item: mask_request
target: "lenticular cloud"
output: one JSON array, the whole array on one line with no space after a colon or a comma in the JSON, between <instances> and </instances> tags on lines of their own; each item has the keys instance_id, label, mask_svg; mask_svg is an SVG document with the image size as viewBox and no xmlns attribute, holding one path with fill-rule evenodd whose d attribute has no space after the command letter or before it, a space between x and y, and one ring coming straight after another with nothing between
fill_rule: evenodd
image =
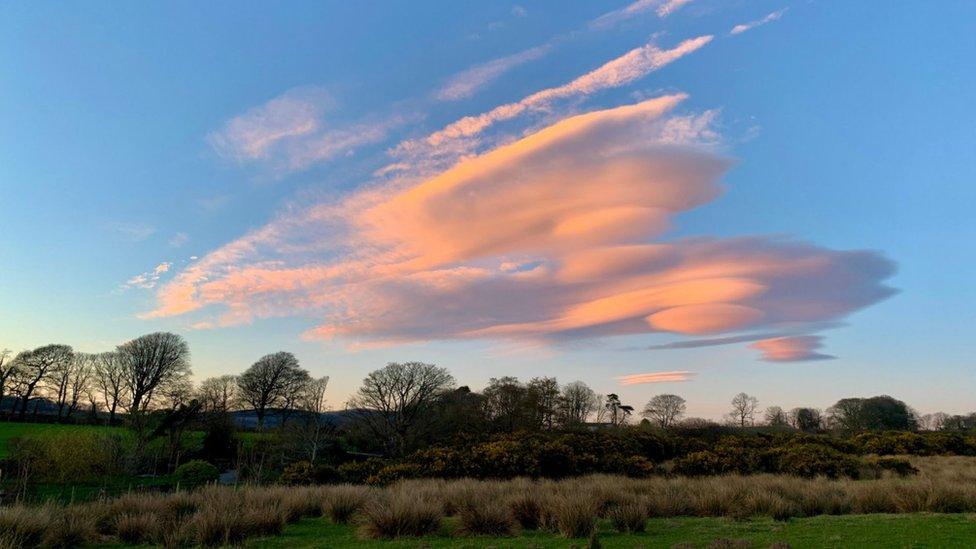
<instances>
[{"instance_id":1,"label":"lenticular cloud","mask_svg":"<svg viewBox=\"0 0 976 549\"><path fill-rule=\"evenodd\" d=\"M719 182L731 162L698 144L709 131L706 123L668 114L686 97L677 93L621 107L569 117L524 138L463 161L434 177L359 191L337 204L323 204L289 215L206 256L160 289L158 307L149 316L220 313L200 319L200 326L236 324L259 318L300 314L321 320L306 335L369 344L471 338L558 340L660 332L690 336L727 335L789 326L792 333L834 321L892 294L882 282L893 273L893 263L870 251L837 251L794 240L767 237L662 239L676 215L715 200L722 192ZM769 361L825 357L813 351L819 339L755 343Z\"/></svg>"}]
</instances>

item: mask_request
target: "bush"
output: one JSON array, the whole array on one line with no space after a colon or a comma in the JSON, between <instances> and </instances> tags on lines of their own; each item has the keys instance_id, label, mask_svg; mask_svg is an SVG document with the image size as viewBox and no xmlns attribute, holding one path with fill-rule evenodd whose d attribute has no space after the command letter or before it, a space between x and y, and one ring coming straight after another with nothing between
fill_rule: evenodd
<instances>
[{"instance_id":1,"label":"bush","mask_svg":"<svg viewBox=\"0 0 976 549\"><path fill-rule=\"evenodd\" d=\"M858 478L860 470L860 463L856 458L841 453L828 447L812 444L801 444L780 449L777 455L778 471L784 473L804 477L824 476L830 478L846 477Z\"/></svg>"},{"instance_id":2,"label":"bush","mask_svg":"<svg viewBox=\"0 0 976 549\"><path fill-rule=\"evenodd\" d=\"M173 474L173 479L180 487L191 488L202 486L202 485L216 482L219 477L219 472L215 466L205 461L199 460L192 460L177 467Z\"/></svg>"},{"instance_id":3,"label":"bush","mask_svg":"<svg viewBox=\"0 0 976 549\"><path fill-rule=\"evenodd\" d=\"M319 484L334 484L341 481L341 477L337 468L331 465L325 464L319 464L315 466L314 475L315 482Z\"/></svg>"},{"instance_id":4,"label":"bush","mask_svg":"<svg viewBox=\"0 0 976 549\"><path fill-rule=\"evenodd\" d=\"M399 491L383 501L375 501L364 507L364 521L360 531L365 537L376 539L389 539L401 537L419 537L435 533L440 527L442 512L438 506L403 493Z\"/></svg>"},{"instance_id":5,"label":"bush","mask_svg":"<svg viewBox=\"0 0 976 549\"><path fill-rule=\"evenodd\" d=\"M10 459L33 480L60 483L94 481L103 477L125 473L125 451L120 435L109 435L83 430L67 430L56 434L17 438L10 442Z\"/></svg>"},{"instance_id":6,"label":"bush","mask_svg":"<svg viewBox=\"0 0 976 549\"><path fill-rule=\"evenodd\" d=\"M315 479L314 476L315 470L311 463L307 461L299 461L286 466L280 475L279 480L282 484L293 485L308 485L314 483Z\"/></svg>"},{"instance_id":7,"label":"bush","mask_svg":"<svg viewBox=\"0 0 976 549\"><path fill-rule=\"evenodd\" d=\"M919 474L919 470L915 467L907 460L902 458L886 457L872 457L865 460L866 465L874 469L881 471L890 471L902 477Z\"/></svg>"},{"instance_id":8,"label":"bush","mask_svg":"<svg viewBox=\"0 0 976 549\"><path fill-rule=\"evenodd\" d=\"M420 477L420 466L410 463L399 463L385 466L366 479L366 483L372 485L387 485L400 480Z\"/></svg>"},{"instance_id":9,"label":"bush","mask_svg":"<svg viewBox=\"0 0 976 549\"><path fill-rule=\"evenodd\" d=\"M362 484L366 483L367 479L375 474L384 467L385 463L382 459L376 458L370 458L363 461L352 461L341 464L338 468L338 473L341 481L353 484Z\"/></svg>"}]
</instances>

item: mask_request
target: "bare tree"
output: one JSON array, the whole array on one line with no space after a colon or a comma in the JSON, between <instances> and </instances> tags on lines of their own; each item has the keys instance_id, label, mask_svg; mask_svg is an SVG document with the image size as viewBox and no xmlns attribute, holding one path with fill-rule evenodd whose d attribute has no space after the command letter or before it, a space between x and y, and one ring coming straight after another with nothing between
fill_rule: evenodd
<instances>
[{"instance_id":1,"label":"bare tree","mask_svg":"<svg viewBox=\"0 0 976 549\"><path fill-rule=\"evenodd\" d=\"M238 398L238 376L228 375L223 376L207 378L201 382L198 391L198 397L202 405L204 411L214 413L225 413L231 410L236 406Z\"/></svg>"},{"instance_id":2,"label":"bare tree","mask_svg":"<svg viewBox=\"0 0 976 549\"><path fill-rule=\"evenodd\" d=\"M190 353L188 345L181 336L166 332L158 332L142 336L118 346L117 351L123 359L123 378L128 399L126 407L131 415L142 413L150 407L154 391L161 386L191 373L189 362Z\"/></svg>"},{"instance_id":3,"label":"bare tree","mask_svg":"<svg viewBox=\"0 0 976 549\"><path fill-rule=\"evenodd\" d=\"M86 353L76 353L71 367L72 371L68 381L67 406L66 417L70 417L78 408L78 406L82 399L89 391L94 373L95 366L97 363L98 355Z\"/></svg>"},{"instance_id":4,"label":"bare tree","mask_svg":"<svg viewBox=\"0 0 976 549\"><path fill-rule=\"evenodd\" d=\"M766 424L772 427L784 427L790 425L790 420L788 415L780 406L771 406L766 409L764 413L764 420Z\"/></svg>"},{"instance_id":5,"label":"bare tree","mask_svg":"<svg viewBox=\"0 0 976 549\"><path fill-rule=\"evenodd\" d=\"M560 413L563 425L577 425L585 423L590 415L600 406L596 393L582 381L575 381L564 385L560 397Z\"/></svg>"},{"instance_id":6,"label":"bare tree","mask_svg":"<svg viewBox=\"0 0 976 549\"><path fill-rule=\"evenodd\" d=\"M399 456L404 452L411 432L422 421L433 403L441 394L453 388L455 379L446 369L420 362L390 363L385 367L370 373L364 380L356 395L349 402L349 407L358 409L360 418L368 429L384 443L387 453Z\"/></svg>"},{"instance_id":7,"label":"bare tree","mask_svg":"<svg viewBox=\"0 0 976 549\"><path fill-rule=\"evenodd\" d=\"M648 402L643 411L642 415L647 418L658 423L661 427L666 429L672 427L684 415L686 408L686 401L682 397L672 394L662 394L654 397Z\"/></svg>"},{"instance_id":8,"label":"bare tree","mask_svg":"<svg viewBox=\"0 0 976 549\"><path fill-rule=\"evenodd\" d=\"M289 428L286 432L301 454L311 463L315 463L321 450L331 444L335 442L335 427L331 421L323 415L327 408L325 393L328 386L329 377L325 376L317 379L311 379L304 384L299 398L301 415L299 424Z\"/></svg>"},{"instance_id":9,"label":"bare tree","mask_svg":"<svg viewBox=\"0 0 976 549\"><path fill-rule=\"evenodd\" d=\"M290 352L279 352L262 357L237 378L240 399L252 407L256 414L259 428L263 428L266 412L269 408L277 406L286 407L295 400L296 396L310 378L307 372L301 368L298 359Z\"/></svg>"},{"instance_id":10,"label":"bare tree","mask_svg":"<svg viewBox=\"0 0 976 549\"><path fill-rule=\"evenodd\" d=\"M8 349L3 349L0 353L0 411L2 411L2 403L12 377L16 370L16 361L11 357L12 351Z\"/></svg>"},{"instance_id":11,"label":"bare tree","mask_svg":"<svg viewBox=\"0 0 976 549\"><path fill-rule=\"evenodd\" d=\"M123 359L123 379L127 401L123 403L129 414L129 420L136 435L136 457L142 456L151 435L147 429L147 413L153 401L154 394L162 388L190 375L189 348L182 336L166 332L156 332L135 339L118 346L117 351Z\"/></svg>"},{"instance_id":12,"label":"bare tree","mask_svg":"<svg viewBox=\"0 0 976 549\"><path fill-rule=\"evenodd\" d=\"M97 355L94 372L94 382L104 401L105 407L109 414L109 424L114 423L118 407L125 397L124 393L126 388L126 358L119 352L107 352Z\"/></svg>"},{"instance_id":13,"label":"bare tree","mask_svg":"<svg viewBox=\"0 0 976 549\"><path fill-rule=\"evenodd\" d=\"M732 409L729 415L730 419L733 423L742 427L754 424L755 412L758 406L758 399L743 392L736 395L731 401Z\"/></svg>"},{"instance_id":14,"label":"bare tree","mask_svg":"<svg viewBox=\"0 0 976 549\"><path fill-rule=\"evenodd\" d=\"M19 353L14 360L17 364L14 380L17 387L21 402L19 414L20 419L24 419L32 396L40 383L49 377L50 373L71 362L73 357L73 351L71 347L66 345L54 344Z\"/></svg>"},{"instance_id":15,"label":"bare tree","mask_svg":"<svg viewBox=\"0 0 976 549\"><path fill-rule=\"evenodd\" d=\"M818 432L824 427L824 419L820 410L813 408L799 407L792 410L789 415L790 424L795 428L801 431L808 432Z\"/></svg>"},{"instance_id":16,"label":"bare tree","mask_svg":"<svg viewBox=\"0 0 976 549\"><path fill-rule=\"evenodd\" d=\"M935 413L922 415L919 419L920 426L923 430L932 431L937 431L942 430L950 416L943 412L937 412Z\"/></svg>"}]
</instances>

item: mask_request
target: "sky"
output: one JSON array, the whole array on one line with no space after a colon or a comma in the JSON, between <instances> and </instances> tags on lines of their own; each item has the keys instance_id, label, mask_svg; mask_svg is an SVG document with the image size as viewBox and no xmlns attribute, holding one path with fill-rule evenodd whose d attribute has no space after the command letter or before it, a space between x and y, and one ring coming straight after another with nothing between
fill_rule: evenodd
<instances>
[{"instance_id":1,"label":"sky","mask_svg":"<svg viewBox=\"0 0 976 549\"><path fill-rule=\"evenodd\" d=\"M189 341L195 378L240 372L267 352L291 350L314 376L330 375L330 401L339 409L367 373L391 361L435 362L476 390L500 375L580 380L637 407L663 391L686 397L689 415L719 418L739 390L755 395L762 405L827 407L841 397L891 394L924 412L976 410L972 344L976 322L975 124L976 5L961 0L930 3L686 0L598 2L411 2L4 3L0 8L0 347L17 351L57 341L93 353L154 330L176 331Z\"/></svg>"}]
</instances>

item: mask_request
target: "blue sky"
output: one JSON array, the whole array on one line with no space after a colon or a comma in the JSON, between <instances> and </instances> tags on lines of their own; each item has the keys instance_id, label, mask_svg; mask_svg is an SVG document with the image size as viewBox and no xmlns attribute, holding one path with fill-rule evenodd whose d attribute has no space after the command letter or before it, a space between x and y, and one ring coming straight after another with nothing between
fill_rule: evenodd
<instances>
[{"instance_id":1,"label":"blue sky","mask_svg":"<svg viewBox=\"0 0 976 549\"><path fill-rule=\"evenodd\" d=\"M844 396L890 393L925 411L970 412L974 387L970 346L976 298L971 290L976 129L972 124L976 7L970 4L673 1L633 3L330 3L6 4L0 13L0 347L18 350L56 341L95 352L151 330L177 330L191 342L196 377L239 372L267 351L292 350L315 375L332 375L332 400L337 407L367 372L391 360L423 360L447 366L463 384L480 387L493 375L556 375L562 382L578 379L639 405L660 391L682 394L694 415L719 416L734 393L745 389L765 404L826 406ZM638 243L664 244L681 257L698 257L702 237L733 253L769 254L790 264L829 262L821 288L810 288L816 277L755 271L730 306L676 310L647 323L638 319L567 329L569 311L639 279L618 273L585 286L558 273L584 253ZM616 164L600 164L636 136L644 180L606 179L603 189L654 188L659 174L679 171L705 197L690 206L663 205L657 189L636 196L648 209L569 238L523 238L519 246L480 248L457 234L489 235L500 228L474 215L449 224L477 188L507 198L531 191L554 210L499 199L506 210L563 226L582 224L572 198L594 190L572 179L581 169L609 175ZM741 343L674 350L646 350L670 342L772 335L784 361ZM524 111L470 134L431 139L458 121L523 101ZM431 187L438 177L461 189L420 205L404 200L386 208L377 198ZM506 180L498 158L511 150L518 173L537 174L553 165L560 182ZM619 376L679 371L689 381L619 385ZM844 250L870 250L870 261L892 262L894 275L851 263ZM639 48L645 65L593 75L595 71ZM608 121L665 96L676 104L620 123ZM522 152L533 134L547 131L556 137L538 158ZM594 136L566 137L568 127L592 112ZM514 297L527 305L499 318L490 301ZM189 310L170 307L179 288L195 291ZM688 326L682 313L726 319L727 323ZM228 246L264 231L269 236L227 255ZM792 298L803 301L803 315L783 313ZM422 269L388 262L389 256L411 257ZM624 202L606 206L613 215L631 215ZM456 168L481 157L471 178ZM339 283L321 273L353 268ZM713 179L702 165L728 162ZM574 151L595 151L592 159L577 165ZM526 100L547 88L559 97ZM396 273L377 283L376 268ZM674 276L652 268L640 277ZM767 20L733 35L733 27ZM760 239L732 247L739 236ZM551 218L572 209L573 218Z\"/></svg>"}]
</instances>

